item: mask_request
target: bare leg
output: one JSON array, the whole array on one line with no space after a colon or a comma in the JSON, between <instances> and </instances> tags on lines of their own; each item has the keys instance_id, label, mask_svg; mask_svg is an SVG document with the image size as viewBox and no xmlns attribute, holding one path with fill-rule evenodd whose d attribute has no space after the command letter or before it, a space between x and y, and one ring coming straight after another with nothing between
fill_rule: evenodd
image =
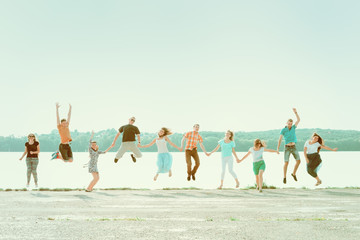
<instances>
[{"instance_id":1,"label":"bare leg","mask_svg":"<svg viewBox=\"0 0 360 240\"><path fill-rule=\"evenodd\" d=\"M297 170L301 162L300 160L296 160L296 163L294 167L293 175L296 175Z\"/></svg>"},{"instance_id":2,"label":"bare leg","mask_svg":"<svg viewBox=\"0 0 360 240\"><path fill-rule=\"evenodd\" d=\"M93 179L90 183L87 189L87 190L92 191L94 186L95 186L95 185L99 180L99 173L97 172L92 172L93 178Z\"/></svg>"},{"instance_id":3,"label":"bare leg","mask_svg":"<svg viewBox=\"0 0 360 240\"><path fill-rule=\"evenodd\" d=\"M218 189L222 189L223 185L223 180L221 180L221 183L219 187L218 188Z\"/></svg>"},{"instance_id":4,"label":"bare leg","mask_svg":"<svg viewBox=\"0 0 360 240\"><path fill-rule=\"evenodd\" d=\"M256 182L257 186L256 188L258 191L259 187L259 175L255 175L256 177Z\"/></svg>"},{"instance_id":5,"label":"bare leg","mask_svg":"<svg viewBox=\"0 0 360 240\"><path fill-rule=\"evenodd\" d=\"M262 170L260 170L259 173L259 191L261 192L262 191L263 181L263 175L264 171Z\"/></svg>"},{"instance_id":6,"label":"bare leg","mask_svg":"<svg viewBox=\"0 0 360 240\"><path fill-rule=\"evenodd\" d=\"M322 182L320 178L319 177L318 175L317 177L315 177L317 181L316 185L314 186L317 186L321 184Z\"/></svg>"},{"instance_id":7,"label":"bare leg","mask_svg":"<svg viewBox=\"0 0 360 240\"><path fill-rule=\"evenodd\" d=\"M236 188L239 188L239 182L237 178L235 178L236 184Z\"/></svg>"},{"instance_id":8,"label":"bare leg","mask_svg":"<svg viewBox=\"0 0 360 240\"><path fill-rule=\"evenodd\" d=\"M173 176L172 175L172 172L170 168L169 173L169 177Z\"/></svg>"},{"instance_id":9,"label":"bare leg","mask_svg":"<svg viewBox=\"0 0 360 240\"><path fill-rule=\"evenodd\" d=\"M286 178L287 170L289 162L285 162L284 165L283 169L284 173L284 178Z\"/></svg>"},{"instance_id":10,"label":"bare leg","mask_svg":"<svg viewBox=\"0 0 360 240\"><path fill-rule=\"evenodd\" d=\"M154 177L154 181L156 181L159 175L158 172Z\"/></svg>"}]
</instances>

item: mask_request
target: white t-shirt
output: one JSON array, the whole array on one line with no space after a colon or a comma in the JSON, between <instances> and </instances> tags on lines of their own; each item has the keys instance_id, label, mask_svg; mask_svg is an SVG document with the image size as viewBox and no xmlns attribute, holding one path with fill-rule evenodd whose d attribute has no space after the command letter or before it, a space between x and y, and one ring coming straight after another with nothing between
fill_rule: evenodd
<instances>
[{"instance_id":1,"label":"white t-shirt","mask_svg":"<svg viewBox=\"0 0 360 240\"><path fill-rule=\"evenodd\" d=\"M258 162L263 160L263 157L264 147L262 147L258 150L257 151L253 149L255 148L251 147L249 150L253 155L253 162Z\"/></svg>"},{"instance_id":2,"label":"white t-shirt","mask_svg":"<svg viewBox=\"0 0 360 240\"><path fill-rule=\"evenodd\" d=\"M306 141L306 142L304 146L304 149L306 146L307 150L307 154L311 154L316 153L318 152L318 148L322 146L317 142L313 144L310 144L310 140Z\"/></svg>"}]
</instances>

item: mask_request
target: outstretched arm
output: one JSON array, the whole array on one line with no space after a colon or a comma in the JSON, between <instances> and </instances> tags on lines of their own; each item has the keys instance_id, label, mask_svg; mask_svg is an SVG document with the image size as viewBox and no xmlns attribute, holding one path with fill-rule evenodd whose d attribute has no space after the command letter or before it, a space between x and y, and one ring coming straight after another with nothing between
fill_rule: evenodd
<instances>
[{"instance_id":1,"label":"outstretched arm","mask_svg":"<svg viewBox=\"0 0 360 240\"><path fill-rule=\"evenodd\" d=\"M271 152L279 154L279 151L271 149L264 149L265 152Z\"/></svg>"},{"instance_id":2,"label":"outstretched arm","mask_svg":"<svg viewBox=\"0 0 360 240\"><path fill-rule=\"evenodd\" d=\"M111 147L114 147L117 140L121 133L119 132L118 132L114 139L112 144Z\"/></svg>"},{"instance_id":3,"label":"outstretched arm","mask_svg":"<svg viewBox=\"0 0 360 240\"><path fill-rule=\"evenodd\" d=\"M208 154L206 155L209 156L213 153L217 151L218 151L219 147L220 149L220 144L219 144Z\"/></svg>"},{"instance_id":4,"label":"outstretched arm","mask_svg":"<svg viewBox=\"0 0 360 240\"><path fill-rule=\"evenodd\" d=\"M182 151L182 149L176 145L166 136L165 135L165 140L172 146L176 148L180 151Z\"/></svg>"},{"instance_id":5,"label":"outstretched arm","mask_svg":"<svg viewBox=\"0 0 360 240\"><path fill-rule=\"evenodd\" d=\"M109 148L104 151L104 153L107 153L112 147L111 145Z\"/></svg>"},{"instance_id":6,"label":"outstretched arm","mask_svg":"<svg viewBox=\"0 0 360 240\"><path fill-rule=\"evenodd\" d=\"M241 160L237 160L237 163L239 163L248 157L251 153L249 150L248 152Z\"/></svg>"},{"instance_id":7,"label":"outstretched arm","mask_svg":"<svg viewBox=\"0 0 360 240\"><path fill-rule=\"evenodd\" d=\"M277 150L278 152L281 144L281 143L283 135L280 135L278 142Z\"/></svg>"},{"instance_id":8,"label":"outstretched arm","mask_svg":"<svg viewBox=\"0 0 360 240\"><path fill-rule=\"evenodd\" d=\"M293 108L293 110L296 116L297 120L295 123L296 128L297 127L300 121L300 118L297 112L296 108Z\"/></svg>"},{"instance_id":9,"label":"outstretched arm","mask_svg":"<svg viewBox=\"0 0 360 240\"><path fill-rule=\"evenodd\" d=\"M146 145L142 146L141 145L139 142L138 146L140 148L146 148L151 146L155 144L156 141L156 137L153 141Z\"/></svg>"},{"instance_id":10,"label":"outstretched arm","mask_svg":"<svg viewBox=\"0 0 360 240\"><path fill-rule=\"evenodd\" d=\"M337 151L338 149L339 148L335 148L333 149L324 145L322 145L321 148L324 149L332 151Z\"/></svg>"},{"instance_id":11,"label":"outstretched arm","mask_svg":"<svg viewBox=\"0 0 360 240\"><path fill-rule=\"evenodd\" d=\"M69 123L67 124L70 124L71 114L72 109L72 105L70 104L69 104L69 109L67 122Z\"/></svg>"},{"instance_id":12,"label":"outstretched arm","mask_svg":"<svg viewBox=\"0 0 360 240\"><path fill-rule=\"evenodd\" d=\"M56 103L56 113L57 121L57 125L60 125L60 119L58 110L60 106L59 103Z\"/></svg>"}]
</instances>

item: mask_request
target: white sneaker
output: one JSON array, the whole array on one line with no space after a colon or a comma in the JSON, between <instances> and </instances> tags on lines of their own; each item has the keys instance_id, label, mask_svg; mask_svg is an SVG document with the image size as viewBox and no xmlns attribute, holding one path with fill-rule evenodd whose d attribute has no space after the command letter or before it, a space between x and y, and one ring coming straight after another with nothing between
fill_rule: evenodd
<instances>
[{"instance_id":1,"label":"white sneaker","mask_svg":"<svg viewBox=\"0 0 360 240\"><path fill-rule=\"evenodd\" d=\"M38 185L36 184L34 188L36 191L38 189Z\"/></svg>"},{"instance_id":2,"label":"white sneaker","mask_svg":"<svg viewBox=\"0 0 360 240\"><path fill-rule=\"evenodd\" d=\"M26 189L28 192L29 189L29 185L26 185Z\"/></svg>"}]
</instances>

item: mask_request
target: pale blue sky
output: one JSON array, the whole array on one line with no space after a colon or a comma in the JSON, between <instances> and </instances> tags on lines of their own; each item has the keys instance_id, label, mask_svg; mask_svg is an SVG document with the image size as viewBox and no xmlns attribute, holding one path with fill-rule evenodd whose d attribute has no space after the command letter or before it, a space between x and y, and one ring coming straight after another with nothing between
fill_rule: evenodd
<instances>
[{"instance_id":1,"label":"pale blue sky","mask_svg":"<svg viewBox=\"0 0 360 240\"><path fill-rule=\"evenodd\" d=\"M145 1L2 1L0 11L0 79L1 83L0 106L2 110L0 135L24 135L30 132L47 133L55 128L55 102L59 101L62 105L61 114L65 118L68 102L73 104L72 130L87 131L117 128L125 123L130 116L135 115L140 130L153 133L163 126L168 126L178 133L191 129L193 124L199 122L203 131L224 131L228 129L247 131L281 128L289 117L295 118L290 108L296 106L302 119L300 127L307 128L360 129L359 99L360 31L360 1L208 1Z\"/></svg>"}]
</instances>

